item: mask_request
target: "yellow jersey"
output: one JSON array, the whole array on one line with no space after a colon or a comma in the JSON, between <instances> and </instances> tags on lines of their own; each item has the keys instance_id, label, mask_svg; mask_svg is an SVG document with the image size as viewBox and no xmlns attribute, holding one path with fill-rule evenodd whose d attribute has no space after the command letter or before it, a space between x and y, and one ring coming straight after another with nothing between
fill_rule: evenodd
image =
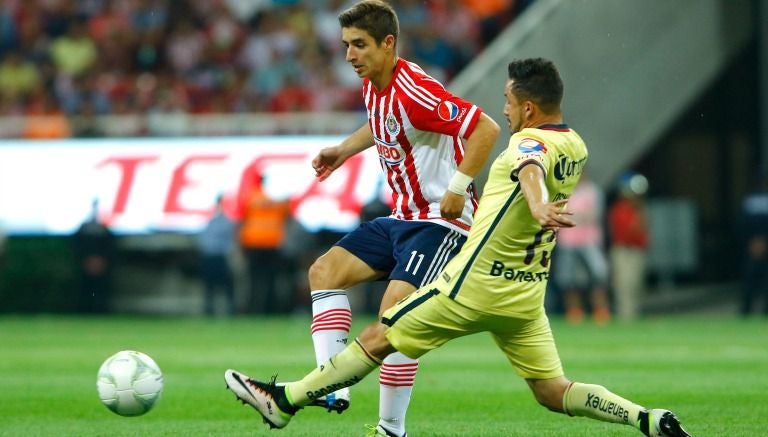
<instances>
[{"instance_id":1,"label":"yellow jersey","mask_svg":"<svg viewBox=\"0 0 768 437\"><path fill-rule=\"evenodd\" d=\"M544 171L550 201L567 199L575 188L588 156L586 145L578 134L563 124L524 129L511 136L507 149L498 156L492 165L468 239L460 252L446 266L442 274L430 285L461 304L481 312L523 318L537 318L544 310L543 302L549 275L551 255L556 241L556 231L543 229L532 216L517 177L519 170L526 165L539 165Z\"/></svg>"}]
</instances>

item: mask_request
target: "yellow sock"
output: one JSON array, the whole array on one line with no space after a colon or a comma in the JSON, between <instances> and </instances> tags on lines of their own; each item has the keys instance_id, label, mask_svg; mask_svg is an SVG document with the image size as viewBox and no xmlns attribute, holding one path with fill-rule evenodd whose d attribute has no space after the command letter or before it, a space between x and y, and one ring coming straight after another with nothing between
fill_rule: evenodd
<instances>
[{"instance_id":1,"label":"yellow sock","mask_svg":"<svg viewBox=\"0 0 768 437\"><path fill-rule=\"evenodd\" d=\"M586 384L574 382L566 390L563 400L563 406L566 413L575 416L583 416L603 421L626 424L637 426L639 414L644 408L611 392L604 387L599 385Z\"/></svg>"},{"instance_id":2,"label":"yellow sock","mask_svg":"<svg viewBox=\"0 0 768 437\"><path fill-rule=\"evenodd\" d=\"M379 366L381 362L367 353L356 340L342 351L334 356L307 375L301 380L286 385L286 394L293 405L300 407L307 405L315 400L342 388L354 385Z\"/></svg>"}]
</instances>

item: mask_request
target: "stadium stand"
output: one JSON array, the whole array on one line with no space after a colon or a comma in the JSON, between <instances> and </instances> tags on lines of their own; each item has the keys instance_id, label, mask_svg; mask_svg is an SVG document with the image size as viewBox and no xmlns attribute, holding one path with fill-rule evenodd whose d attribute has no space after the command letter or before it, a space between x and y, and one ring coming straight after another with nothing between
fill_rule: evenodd
<instances>
[{"instance_id":1,"label":"stadium stand","mask_svg":"<svg viewBox=\"0 0 768 437\"><path fill-rule=\"evenodd\" d=\"M327 116L316 117L315 123L291 116L282 122L264 114L360 112L359 80L345 61L336 16L352 2L344 0L187 0L181 1L159 0L8 0L0 11L0 138L52 138L74 136L156 136L347 132L362 119L351 115L349 124L329 123ZM466 0L397 0L392 2L400 14L403 37L399 55L418 63L443 82L453 77L507 24L515 17L531 0L496 0L490 10L481 2Z\"/></svg>"}]
</instances>

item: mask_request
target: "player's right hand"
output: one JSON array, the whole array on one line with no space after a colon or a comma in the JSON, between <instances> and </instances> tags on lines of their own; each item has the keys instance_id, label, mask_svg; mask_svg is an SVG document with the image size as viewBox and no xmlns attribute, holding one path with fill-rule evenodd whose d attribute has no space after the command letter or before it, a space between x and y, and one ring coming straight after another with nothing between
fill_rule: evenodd
<instances>
[{"instance_id":1,"label":"player's right hand","mask_svg":"<svg viewBox=\"0 0 768 437\"><path fill-rule=\"evenodd\" d=\"M312 166L315 171L317 177L321 181L323 181L331 175L333 171L342 165L345 160L341 153L339 146L330 147L322 149L312 161Z\"/></svg>"},{"instance_id":2,"label":"player's right hand","mask_svg":"<svg viewBox=\"0 0 768 437\"><path fill-rule=\"evenodd\" d=\"M448 191L447 190L441 200L440 207L441 217L448 219L456 219L461 217L465 203L465 196Z\"/></svg>"},{"instance_id":3,"label":"player's right hand","mask_svg":"<svg viewBox=\"0 0 768 437\"><path fill-rule=\"evenodd\" d=\"M543 229L551 229L568 228L577 225L570 217L574 213L565 209L568 199L562 199L557 201L549 203L545 203L537 205L531 205L531 211L532 215L539 223Z\"/></svg>"}]
</instances>

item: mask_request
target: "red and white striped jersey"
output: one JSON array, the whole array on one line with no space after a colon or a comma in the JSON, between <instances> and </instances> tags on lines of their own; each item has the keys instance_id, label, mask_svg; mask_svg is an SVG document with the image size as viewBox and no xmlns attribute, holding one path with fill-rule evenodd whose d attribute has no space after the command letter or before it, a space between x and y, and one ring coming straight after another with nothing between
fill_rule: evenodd
<instances>
[{"instance_id":1,"label":"red and white striped jersey","mask_svg":"<svg viewBox=\"0 0 768 437\"><path fill-rule=\"evenodd\" d=\"M377 90L367 77L363 82L363 90L369 123L387 181L392 190L392 199L395 206L392 217L403 220L433 220L437 223L467 235L477 206L477 195L473 183L469 188L461 218L453 220L443 219L440 214L440 202L454 173L464 156L464 145L462 141L470 136L476 125L482 110L473 104L451 94L437 81L428 75L417 65L399 58L393 76L389 84L382 90Z\"/></svg>"}]
</instances>

